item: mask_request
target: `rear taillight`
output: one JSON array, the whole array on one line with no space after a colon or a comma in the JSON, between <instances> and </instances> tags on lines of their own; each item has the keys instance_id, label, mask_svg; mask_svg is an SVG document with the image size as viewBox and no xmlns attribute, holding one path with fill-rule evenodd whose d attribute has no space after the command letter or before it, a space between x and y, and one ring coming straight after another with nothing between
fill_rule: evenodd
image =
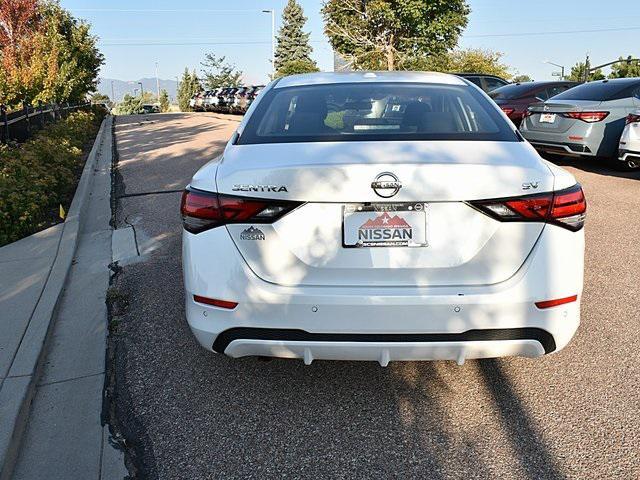
<instances>
[{"instance_id":1,"label":"rear taillight","mask_svg":"<svg viewBox=\"0 0 640 480\"><path fill-rule=\"evenodd\" d=\"M629 114L626 118L626 124L636 123L640 123L640 114Z\"/></svg>"},{"instance_id":2,"label":"rear taillight","mask_svg":"<svg viewBox=\"0 0 640 480\"><path fill-rule=\"evenodd\" d=\"M512 114L515 110L514 108L506 107L501 107L501 110L508 116Z\"/></svg>"},{"instance_id":3,"label":"rear taillight","mask_svg":"<svg viewBox=\"0 0 640 480\"><path fill-rule=\"evenodd\" d=\"M297 202L243 197L209 192L188 188L183 193L181 204L181 211L184 229L192 233L199 233L206 230L227 224L240 223L248 223L259 224L272 223L299 206L302 202Z\"/></svg>"},{"instance_id":4,"label":"rear taillight","mask_svg":"<svg viewBox=\"0 0 640 480\"><path fill-rule=\"evenodd\" d=\"M583 121L587 123L592 123L599 122L603 120L608 116L610 112L606 111L594 111L590 112L566 112L561 114L562 116Z\"/></svg>"},{"instance_id":5,"label":"rear taillight","mask_svg":"<svg viewBox=\"0 0 640 480\"><path fill-rule=\"evenodd\" d=\"M573 231L577 231L583 227L586 215L586 200L580 184L561 191L511 198L468 202L469 204L497 220L502 221L529 221L550 223L555 224Z\"/></svg>"}]
</instances>

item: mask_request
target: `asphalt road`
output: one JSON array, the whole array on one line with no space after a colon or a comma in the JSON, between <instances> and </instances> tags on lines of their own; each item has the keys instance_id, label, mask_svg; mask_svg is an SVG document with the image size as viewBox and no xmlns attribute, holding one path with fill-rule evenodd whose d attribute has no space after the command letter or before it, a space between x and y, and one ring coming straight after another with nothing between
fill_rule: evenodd
<instances>
[{"instance_id":1,"label":"asphalt road","mask_svg":"<svg viewBox=\"0 0 640 480\"><path fill-rule=\"evenodd\" d=\"M126 441L129 463L138 478L373 478L638 479L640 470L640 173L621 175L591 162L562 162L582 183L589 202L585 283L581 327L571 344L560 353L537 359L470 361L460 368L452 362L392 363L385 369L375 363L315 362L306 368L301 361L244 359L235 360L206 352L193 339L184 318L179 207L180 193L159 193L119 198L116 215L118 226L134 225L142 255L141 261L123 267L115 279L113 331L110 342L114 389L113 421ZM119 155L118 196L181 189L196 170L219 152L237 124L206 113L118 117L116 130Z\"/></svg>"}]
</instances>

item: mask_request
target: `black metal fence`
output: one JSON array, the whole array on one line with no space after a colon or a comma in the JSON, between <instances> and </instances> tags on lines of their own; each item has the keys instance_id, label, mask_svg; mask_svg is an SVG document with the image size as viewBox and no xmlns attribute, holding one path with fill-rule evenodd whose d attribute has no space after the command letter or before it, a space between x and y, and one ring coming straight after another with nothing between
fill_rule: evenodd
<instances>
[{"instance_id":1,"label":"black metal fence","mask_svg":"<svg viewBox=\"0 0 640 480\"><path fill-rule=\"evenodd\" d=\"M0 143L17 142L23 142L29 138L33 132L38 130L48 124L65 117L70 113L77 110L90 107L90 101L85 103L56 105L57 104L45 105L41 104L37 106L26 105L20 110L8 113L6 106L0 104Z\"/></svg>"}]
</instances>

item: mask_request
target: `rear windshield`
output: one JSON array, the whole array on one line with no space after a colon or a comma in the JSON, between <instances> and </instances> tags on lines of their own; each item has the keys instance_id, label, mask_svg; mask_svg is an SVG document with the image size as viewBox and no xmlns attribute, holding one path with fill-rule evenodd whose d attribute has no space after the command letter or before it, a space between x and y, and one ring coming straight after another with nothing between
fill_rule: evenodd
<instances>
[{"instance_id":1,"label":"rear windshield","mask_svg":"<svg viewBox=\"0 0 640 480\"><path fill-rule=\"evenodd\" d=\"M314 85L271 89L266 93L249 119L237 144L343 141L428 140L463 140L518 141L518 137L487 98L475 89L467 86L431 84L389 83L347 83L327 85Z\"/></svg>"},{"instance_id":2,"label":"rear windshield","mask_svg":"<svg viewBox=\"0 0 640 480\"><path fill-rule=\"evenodd\" d=\"M490 92L489 95L493 100L502 99L506 100L517 99L522 97L527 96L533 91L540 87L539 85L515 84L510 84L498 88Z\"/></svg>"},{"instance_id":3,"label":"rear windshield","mask_svg":"<svg viewBox=\"0 0 640 480\"><path fill-rule=\"evenodd\" d=\"M603 82L599 81L579 85L568 90L553 97L553 100L577 100L600 101L605 101L613 99L626 89L632 85L626 82Z\"/></svg>"}]
</instances>

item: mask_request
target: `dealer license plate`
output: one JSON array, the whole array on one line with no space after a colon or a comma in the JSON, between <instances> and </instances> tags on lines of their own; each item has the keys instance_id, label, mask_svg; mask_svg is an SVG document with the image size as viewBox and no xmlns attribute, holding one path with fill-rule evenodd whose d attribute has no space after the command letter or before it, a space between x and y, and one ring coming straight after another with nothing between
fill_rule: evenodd
<instances>
[{"instance_id":1,"label":"dealer license plate","mask_svg":"<svg viewBox=\"0 0 640 480\"><path fill-rule=\"evenodd\" d=\"M540 117L540 123L554 123L556 119L556 114L547 113L543 113Z\"/></svg>"}]
</instances>

